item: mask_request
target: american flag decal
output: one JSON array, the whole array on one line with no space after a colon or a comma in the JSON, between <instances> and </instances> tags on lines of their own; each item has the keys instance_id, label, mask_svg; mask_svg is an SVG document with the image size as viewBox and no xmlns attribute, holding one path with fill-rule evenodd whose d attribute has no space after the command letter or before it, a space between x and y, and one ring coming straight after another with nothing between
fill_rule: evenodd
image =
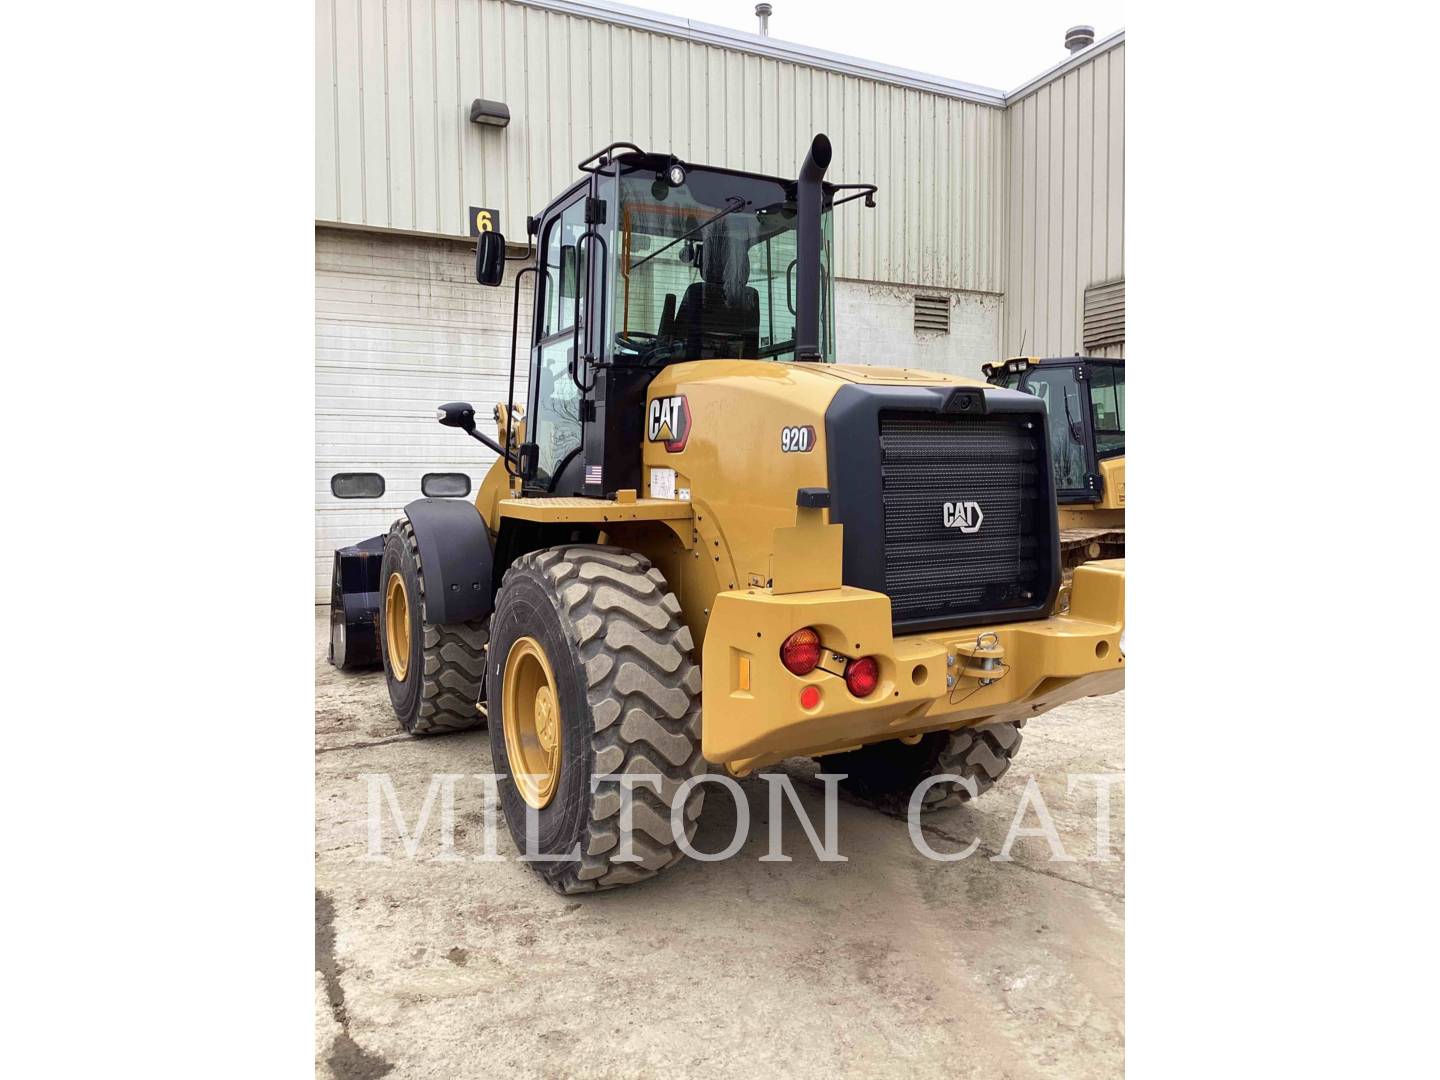
<instances>
[{"instance_id":1,"label":"american flag decal","mask_svg":"<svg viewBox=\"0 0 1440 1080\"><path fill-rule=\"evenodd\" d=\"M585 485L602 485L602 467L598 465L591 465L585 467L584 478Z\"/></svg>"}]
</instances>

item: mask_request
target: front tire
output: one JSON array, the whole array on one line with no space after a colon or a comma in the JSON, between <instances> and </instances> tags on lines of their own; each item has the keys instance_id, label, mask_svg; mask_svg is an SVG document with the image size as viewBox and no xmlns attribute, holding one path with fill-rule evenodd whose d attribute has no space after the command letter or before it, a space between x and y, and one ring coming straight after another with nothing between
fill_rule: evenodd
<instances>
[{"instance_id":1,"label":"front tire","mask_svg":"<svg viewBox=\"0 0 1440 1080\"><path fill-rule=\"evenodd\" d=\"M706 770L700 747L700 669L692 662L693 640L662 574L642 556L615 547L566 544L521 556L506 570L493 618L489 666L491 747L503 811L519 852L561 857L578 851L577 861L532 861L534 867L557 892L570 895L646 880L682 858L681 841L692 839L703 801L703 785L693 784L680 807L680 785ZM622 789L620 776L656 778L634 785L631 843L636 861L620 861ZM534 834L527 844L527 821L534 820Z\"/></svg>"},{"instance_id":2,"label":"front tire","mask_svg":"<svg viewBox=\"0 0 1440 1080\"><path fill-rule=\"evenodd\" d=\"M437 625L427 620L419 547L409 520L402 518L393 525L386 539L381 569L380 651L392 705L404 730L414 736L475 728L486 722L477 707L484 693L485 652L488 639L487 619Z\"/></svg>"},{"instance_id":3,"label":"front tire","mask_svg":"<svg viewBox=\"0 0 1440 1080\"><path fill-rule=\"evenodd\" d=\"M907 805L916 786L928 777L946 774L968 779L973 786L975 796L983 795L1006 773L1021 744L1021 721L926 734L914 746L895 740L866 745L848 752L818 758L823 772L848 774L840 785L860 797L885 806ZM944 780L930 786L922 798L922 813L963 804L972 800L971 791L959 780Z\"/></svg>"}]
</instances>

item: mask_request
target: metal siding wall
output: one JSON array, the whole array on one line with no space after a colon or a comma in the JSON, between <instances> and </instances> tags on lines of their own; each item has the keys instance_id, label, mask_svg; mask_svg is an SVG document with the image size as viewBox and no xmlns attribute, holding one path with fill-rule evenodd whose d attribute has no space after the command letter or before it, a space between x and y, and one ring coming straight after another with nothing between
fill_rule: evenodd
<instances>
[{"instance_id":1,"label":"metal siding wall","mask_svg":"<svg viewBox=\"0 0 1440 1080\"><path fill-rule=\"evenodd\" d=\"M1008 265L1004 345L1007 354L1066 355L1083 350L1083 297L1086 287L1124 277L1124 46L1122 42L1010 104L1006 119L1010 140L1008 160ZM1124 350L1110 347L1101 353L1120 355Z\"/></svg>"},{"instance_id":2,"label":"metal siding wall","mask_svg":"<svg viewBox=\"0 0 1440 1080\"><path fill-rule=\"evenodd\" d=\"M878 209L868 212L858 202L840 210L837 237L840 276L997 293L1005 287L1006 208L1004 155L1007 126L997 107L500 0L317 0L316 118L317 126L316 218L328 222L464 236L468 205L499 207L502 227L515 240L523 236L523 220L576 178L575 162L607 142L626 139L692 160L779 175L794 175L813 132L825 131L836 145L833 181L879 183ZM478 96L507 102L513 118L504 130L468 123L469 103Z\"/></svg>"}]
</instances>

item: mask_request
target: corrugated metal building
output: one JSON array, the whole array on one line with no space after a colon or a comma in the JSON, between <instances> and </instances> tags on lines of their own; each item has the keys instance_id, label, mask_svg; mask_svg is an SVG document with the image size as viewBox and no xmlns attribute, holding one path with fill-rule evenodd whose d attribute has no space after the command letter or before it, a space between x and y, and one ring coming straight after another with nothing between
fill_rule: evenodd
<instances>
[{"instance_id":1,"label":"corrugated metal building","mask_svg":"<svg viewBox=\"0 0 1440 1080\"><path fill-rule=\"evenodd\" d=\"M841 361L909 365L978 375L981 363L1006 354L1090 351L1123 353L1123 33L1110 36L1010 94L637 9L580 0L317 0L316 170L317 452L317 599L328 599L329 553L335 545L383 531L429 471L461 470L478 478L489 454L473 442L432 422L435 403L469 399L483 418L506 393L512 292L473 284L470 208L490 208L511 241L524 240L524 222L577 177L575 163L609 142L627 140L690 160L785 176L794 175L813 132L829 133L837 152L827 180L879 184L876 209L847 206L836 215L836 329ZM382 471L388 491L381 501L340 501L329 494L329 476L344 469ZM503 128L470 122L470 105L477 97L507 104L511 120Z\"/></svg>"}]
</instances>

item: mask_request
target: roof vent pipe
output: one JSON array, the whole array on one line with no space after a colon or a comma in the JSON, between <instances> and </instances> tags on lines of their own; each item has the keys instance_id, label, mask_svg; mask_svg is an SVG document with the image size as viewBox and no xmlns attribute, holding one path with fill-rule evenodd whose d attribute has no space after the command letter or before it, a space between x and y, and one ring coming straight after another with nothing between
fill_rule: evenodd
<instances>
[{"instance_id":1,"label":"roof vent pipe","mask_svg":"<svg viewBox=\"0 0 1440 1080\"><path fill-rule=\"evenodd\" d=\"M1073 56L1094 44L1095 36L1094 26L1078 25L1068 29L1065 34L1065 46Z\"/></svg>"},{"instance_id":2,"label":"roof vent pipe","mask_svg":"<svg viewBox=\"0 0 1440 1080\"><path fill-rule=\"evenodd\" d=\"M768 25L770 16L773 10L771 3L757 3L755 7L754 12L759 21L759 35L769 37Z\"/></svg>"}]
</instances>

